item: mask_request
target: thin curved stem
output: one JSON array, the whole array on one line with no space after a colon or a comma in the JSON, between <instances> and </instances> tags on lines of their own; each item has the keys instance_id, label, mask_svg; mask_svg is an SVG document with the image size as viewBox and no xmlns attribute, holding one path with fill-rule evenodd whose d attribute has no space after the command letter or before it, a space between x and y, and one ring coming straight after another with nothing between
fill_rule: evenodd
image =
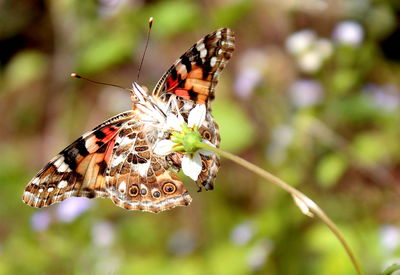
<instances>
[{"instance_id":1,"label":"thin curved stem","mask_svg":"<svg viewBox=\"0 0 400 275\"><path fill-rule=\"evenodd\" d=\"M273 183L279 187L283 189L292 195L296 203L304 214L312 217L314 214L320 218L328 227L332 232L338 239L344 248L352 263L358 275L362 275L364 274L353 253L350 247L336 226L333 222L324 212L318 205L305 195L301 192L275 176L255 165L242 158L231 153L225 151L221 149L210 146L204 143L200 143L197 147L204 149L214 152L238 164L257 174L263 178Z\"/></svg>"}]
</instances>

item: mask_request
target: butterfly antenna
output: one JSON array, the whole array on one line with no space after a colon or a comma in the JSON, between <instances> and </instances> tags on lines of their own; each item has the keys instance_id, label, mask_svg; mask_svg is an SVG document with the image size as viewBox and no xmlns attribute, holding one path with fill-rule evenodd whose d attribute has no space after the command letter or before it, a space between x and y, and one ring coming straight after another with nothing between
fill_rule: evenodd
<instances>
[{"instance_id":1,"label":"butterfly antenna","mask_svg":"<svg viewBox=\"0 0 400 275\"><path fill-rule=\"evenodd\" d=\"M147 36L145 47L141 60L138 71L136 82L138 82L142 66L147 49L149 41L150 35L151 30L153 21L153 17L150 17L149 20L149 26Z\"/></svg>"},{"instance_id":2,"label":"butterfly antenna","mask_svg":"<svg viewBox=\"0 0 400 275\"><path fill-rule=\"evenodd\" d=\"M82 79L83 79L90 82L97 84L109 86L120 88L124 90L126 90L130 91L130 89L126 88L123 87L115 84L106 83L93 80L90 79L79 75L75 73L71 73L71 75L70 76L75 78Z\"/></svg>"}]
</instances>

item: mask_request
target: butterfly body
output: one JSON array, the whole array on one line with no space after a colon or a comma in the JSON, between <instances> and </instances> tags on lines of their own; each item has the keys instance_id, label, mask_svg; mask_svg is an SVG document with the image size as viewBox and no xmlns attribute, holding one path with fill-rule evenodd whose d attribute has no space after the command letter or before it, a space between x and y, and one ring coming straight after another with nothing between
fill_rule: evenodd
<instances>
[{"instance_id":1,"label":"butterfly body","mask_svg":"<svg viewBox=\"0 0 400 275\"><path fill-rule=\"evenodd\" d=\"M192 199L181 180L173 173L181 168L182 154L178 152L167 155L156 155L153 148L160 139L168 139L171 133L167 126L167 116L172 115L181 116L187 124L190 112L199 104L206 104L207 108L205 119L199 130L204 139L218 147L220 140L218 126L211 114L210 103L214 96L214 88L217 82L219 73L229 59L234 48L234 33L228 29L220 29L203 38L178 59L175 63L162 77L150 95L135 82L131 91L131 97L133 104L132 110L120 114L109 119L81 137L63 150L44 167L30 182L26 187L23 196L23 202L34 207L43 207L62 201L71 196L78 196L90 198L100 197L109 198L117 205L128 210L141 210L151 212L158 212L182 205L188 205ZM200 188L213 189L213 185L219 166L219 157L214 154L210 156L201 155L202 169L196 182Z\"/></svg>"}]
</instances>

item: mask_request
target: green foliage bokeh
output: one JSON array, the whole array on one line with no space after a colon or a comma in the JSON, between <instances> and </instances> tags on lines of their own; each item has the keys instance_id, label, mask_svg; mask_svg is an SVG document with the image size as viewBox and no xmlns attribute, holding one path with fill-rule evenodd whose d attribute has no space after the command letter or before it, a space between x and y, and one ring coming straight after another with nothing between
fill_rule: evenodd
<instances>
[{"instance_id":1,"label":"green foliage bokeh","mask_svg":"<svg viewBox=\"0 0 400 275\"><path fill-rule=\"evenodd\" d=\"M220 27L229 27L236 32L236 49L232 59L222 73L212 108L221 130L221 148L239 155L275 174L312 197L337 224L354 250L367 274L378 274L400 258L400 202L398 198L400 174L400 80L398 24L400 7L395 1L243 1L93 1L62 0L58 1L21 1L18 5L8 1L0 2L0 106L2 117L0 121L0 274L306 274L355 274L349 260L337 240L320 221L303 216L287 194L233 163L222 160L214 191L196 193L197 187L187 178L185 183L193 198L192 205L157 214L124 211L108 200L93 200L86 210L69 221L60 220L58 205L42 210L28 208L20 200L26 183L54 155L77 137L109 117L132 107L129 95L116 89L69 78L71 71L98 80L129 87L136 77L146 38L148 17L154 16L153 29L139 82L152 88L160 76L183 52L204 35ZM316 49L290 53L288 39L305 30L314 34L313 43L328 43L331 47L316 69L305 68L305 51L315 58ZM344 43L334 33L342 22L355 22L363 32L361 41ZM33 223L42 216L40 229Z\"/></svg>"}]
</instances>

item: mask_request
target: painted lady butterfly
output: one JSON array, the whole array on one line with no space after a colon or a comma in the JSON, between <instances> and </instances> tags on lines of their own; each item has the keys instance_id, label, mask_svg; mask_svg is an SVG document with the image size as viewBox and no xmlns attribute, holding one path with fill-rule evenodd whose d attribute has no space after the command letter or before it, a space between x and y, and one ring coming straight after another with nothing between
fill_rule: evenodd
<instances>
[{"instance_id":1,"label":"painted lady butterfly","mask_svg":"<svg viewBox=\"0 0 400 275\"><path fill-rule=\"evenodd\" d=\"M131 91L132 109L109 119L78 139L53 158L30 182L26 187L23 196L23 202L32 207L45 207L64 200L72 196L92 198L98 197L109 198L118 206L130 210L140 210L152 212L158 212L178 206L188 205L192 199L182 182L173 171L180 171L183 155L177 152L164 156L155 154L154 147L157 141L170 138L170 131L165 129L167 114L180 114L187 123L190 111L203 103L207 108L205 119L199 130L202 137L218 147L220 142L218 126L211 114L210 102L214 97L214 90L220 73L232 55L235 40L234 33L229 29L223 28L205 36L178 59L172 67L163 75L150 95L135 82ZM219 168L219 158L215 153L209 156L201 155L202 169L196 182L200 189L203 187L207 190L213 189L213 183Z\"/></svg>"}]
</instances>

